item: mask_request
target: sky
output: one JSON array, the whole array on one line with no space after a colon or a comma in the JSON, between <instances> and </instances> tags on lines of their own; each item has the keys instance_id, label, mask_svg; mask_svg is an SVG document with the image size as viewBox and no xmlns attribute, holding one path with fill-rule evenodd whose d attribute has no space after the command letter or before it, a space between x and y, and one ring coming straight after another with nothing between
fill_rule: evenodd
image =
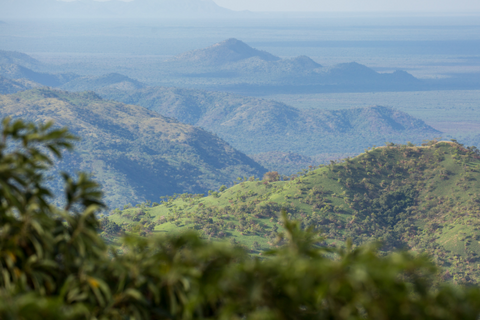
<instances>
[{"instance_id":1,"label":"sky","mask_svg":"<svg viewBox=\"0 0 480 320\"><path fill-rule=\"evenodd\" d=\"M441 12L450 13L454 12L465 13L480 12L480 0L213 0L219 5L226 8L234 10L267 11L294 11L307 12L311 11L324 12L334 11L355 12L373 12L378 11L401 12Z\"/></svg>"}]
</instances>

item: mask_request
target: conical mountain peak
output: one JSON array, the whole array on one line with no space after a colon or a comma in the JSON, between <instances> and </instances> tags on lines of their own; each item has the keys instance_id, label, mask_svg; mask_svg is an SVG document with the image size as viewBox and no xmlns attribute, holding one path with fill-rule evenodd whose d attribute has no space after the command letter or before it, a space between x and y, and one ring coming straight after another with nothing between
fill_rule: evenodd
<instances>
[{"instance_id":1,"label":"conical mountain peak","mask_svg":"<svg viewBox=\"0 0 480 320\"><path fill-rule=\"evenodd\" d=\"M258 58L265 61L276 61L281 60L280 58L264 51L258 50L235 38L231 38L202 49L186 52L175 57L170 61L187 62L195 62L210 65L220 65L228 63L235 62L251 58Z\"/></svg>"}]
</instances>

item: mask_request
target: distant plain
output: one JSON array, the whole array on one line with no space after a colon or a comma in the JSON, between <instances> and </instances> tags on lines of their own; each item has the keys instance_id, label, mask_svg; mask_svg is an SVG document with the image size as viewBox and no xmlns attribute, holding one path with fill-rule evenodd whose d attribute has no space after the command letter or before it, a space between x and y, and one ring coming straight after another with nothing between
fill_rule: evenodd
<instances>
[{"instance_id":1,"label":"distant plain","mask_svg":"<svg viewBox=\"0 0 480 320\"><path fill-rule=\"evenodd\" d=\"M298 108L313 108L333 110L376 105L389 106L421 119L434 128L445 133L445 137L450 136L463 136L480 132L480 110L479 106L480 90L443 90L441 91L386 92L350 93L295 94L284 95L280 94L265 96L263 98L279 101Z\"/></svg>"}]
</instances>

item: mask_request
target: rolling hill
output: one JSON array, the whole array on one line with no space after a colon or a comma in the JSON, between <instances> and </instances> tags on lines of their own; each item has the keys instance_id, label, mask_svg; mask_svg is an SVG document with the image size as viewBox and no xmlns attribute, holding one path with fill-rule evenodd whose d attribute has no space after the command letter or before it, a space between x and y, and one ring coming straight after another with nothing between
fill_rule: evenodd
<instances>
[{"instance_id":1,"label":"rolling hill","mask_svg":"<svg viewBox=\"0 0 480 320\"><path fill-rule=\"evenodd\" d=\"M52 74L50 73L37 72L30 69L21 65L15 64L0 64L0 75L6 78L13 79L25 79L46 86L54 87L58 87L62 85L79 77L78 75L71 73Z\"/></svg>"},{"instance_id":2,"label":"rolling hill","mask_svg":"<svg viewBox=\"0 0 480 320\"><path fill-rule=\"evenodd\" d=\"M407 72L398 70L392 73L379 73L363 65L353 62L340 64L333 66L323 66L306 56L301 56L283 59L267 52L255 49L240 40L231 38L206 48L183 53L167 60L148 67L140 72L133 68L117 67L127 73L128 77L113 70L102 76L81 76L71 72L83 73L84 66L73 67L68 65L58 66L43 65L27 55L16 52L0 51L0 75L13 79L23 78L49 86L77 91L86 90L98 90L105 87L107 82L124 77L126 81L118 80L118 88L129 89L139 88L145 85L160 85L217 91L236 92L246 95L261 95L279 93L343 92L418 90L432 88L430 84L417 79ZM131 78L141 78L143 83Z\"/></svg>"},{"instance_id":3,"label":"rolling hill","mask_svg":"<svg viewBox=\"0 0 480 320\"><path fill-rule=\"evenodd\" d=\"M97 76L81 76L74 73L55 73L43 72L49 70L51 66L43 64L30 56L22 53L11 51L0 51L0 76L17 82L30 83L30 85L8 85L8 90L6 89L7 85L3 79L3 94L12 93L29 89L33 87L44 86L54 87L70 91L82 91L106 89L106 88L122 90L133 90L142 88L146 85L138 81L117 73L113 73Z\"/></svg>"},{"instance_id":4,"label":"rolling hill","mask_svg":"<svg viewBox=\"0 0 480 320\"><path fill-rule=\"evenodd\" d=\"M38 68L43 66L43 63L24 53L19 52L15 51L10 51L0 50L0 65L13 65L11 64L20 65L32 69Z\"/></svg>"},{"instance_id":5,"label":"rolling hill","mask_svg":"<svg viewBox=\"0 0 480 320\"><path fill-rule=\"evenodd\" d=\"M9 94L31 89L37 87L41 86L40 84L24 79L20 79L14 80L6 78L0 75L0 94Z\"/></svg>"},{"instance_id":6,"label":"rolling hill","mask_svg":"<svg viewBox=\"0 0 480 320\"><path fill-rule=\"evenodd\" d=\"M38 70L44 70L49 68L39 61L26 54L14 51L8 51L0 50L0 77L2 77L2 87L0 94L14 93L20 91L27 90L34 87L45 86L57 87L78 77L76 74L70 73L62 73L56 74L40 71ZM8 81L4 80L5 78L9 79L11 83L7 84Z\"/></svg>"},{"instance_id":7,"label":"rolling hill","mask_svg":"<svg viewBox=\"0 0 480 320\"><path fill-rule=\"evenodd\" d=\"M84 76L75 78L71 81L67 82L60 86L60 89L70 91L89 91L96 90L109 89L126 90L124 91L140 89L145 87L145 84L138 81L117 73L111 73L106 75L96 76Z\"/></svg>"},{"instance_id":8,"label":"rolling hill","mask_svg":"<svg viewBox=\"0 0 480 320\"><path fill-rule=\"evenodd\" d=\"M262 176L266 170L244 154L234 149L218 137L201 129L165 117L141 107L103 100L93 92L75 93L41 88L10 95L0 96L0 116L20 117L32 121L44 121L52 119L60 126L67 126L74 133L83 138L77 145L75 154L69 155L59 169L68 171L85 170L93 173L102 186L106 194L106 200L109 205L116 205L139 202L148 199L157 202L160 195L171 195L175 193L204 193L212 189L217 189L224 184L231 184L238 176ZM55 190L59 190L59 186L51 185ZM53 185L59 179L51 181Z\"/></svg>"},{"instance_id":9,"label":"rolling hill","mask_svg":"<svg viewBox=\"0 0 480 320\"><path fill-rule=\"evenodd\" d=\"M279 102L218 92L211 92L187 89L158 87L149 87L142 89L128 92L109 89L96 91L105 98L116 100L131 104L136 104L157 112L162 115L175 118L182 122L198 126L215 133L238 149L248 154L254 154L266 152L292 152L307 156L316 156L320 154L339 153L358 153L372 145L383 145L387 141L398 143L412 142L421 143L423 139L429 139L441 134L423 122L404 113L387 107L377 106L330 111L314 109L297 109Z\"/></svg>"},{"instance_id":10,"label":"rolling hill","mask_svg":"<svg viewBox=\"0 0 480 320\"><path fill-rule=\"evenodd\" d=\"M174 232L186 229L197 229L204 237L213 240L225 240L247 246L255 255L275 245L276 232L282 230L280 211L285 210L290 218L300 220L303 227L312 227L322 231L327 238L325 245L343 245L349 237L356 245L378 240L382 241L382 251L405 249L417 253L428 253L441 268L443 279L458 282L477 283L480 279L479 259L480 253L480 157L477 148L466 148L454 142L440 142L432 141L422 146L392 145L372 149L354 158L310 170L294 179L280 182L274 173L267 174L262 181L245 179L233 187L215 192L204 198L184 195L166 198L162 205L151 207L144 203L136 208L115 211L107 218L130 232Z\"/></svg>"}]
</instances>

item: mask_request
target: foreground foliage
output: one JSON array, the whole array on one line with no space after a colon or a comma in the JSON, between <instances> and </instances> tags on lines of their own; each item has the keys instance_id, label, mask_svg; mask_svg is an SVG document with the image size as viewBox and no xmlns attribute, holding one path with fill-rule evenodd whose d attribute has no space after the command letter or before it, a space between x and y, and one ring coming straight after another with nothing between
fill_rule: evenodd
<instances>
[{"instance_id":1,"label":"foreground foliage","mask_svg":"<svg viewBox=\"0 0 480 320\"><path fill-rule=\"evenodd\" d=\"M0 149L0 319L360 319L478 319L480 291L476 288L433 287L435 268L424 256L414 257L405 253L395 253L380 258L373 247L334 249L318 246L323 240L311 229L303 230L298 222L292 222L283 216L285 232L277 236L284 245L273 251L263 260L250 258L241 248L201 240L195 233L149 238L126 238L121 250L109 249L98 233L99 224L94 215L103 207L97 184L83 173L75 179L65 174L65 205L61 209L48 204L50 193L44 186L45 172L53 165L52 158L61 156L62 149L71 147L72 137L65 129L53 130L51 124L37 125L4 120Z\"/></svg>"}]
</instances>

